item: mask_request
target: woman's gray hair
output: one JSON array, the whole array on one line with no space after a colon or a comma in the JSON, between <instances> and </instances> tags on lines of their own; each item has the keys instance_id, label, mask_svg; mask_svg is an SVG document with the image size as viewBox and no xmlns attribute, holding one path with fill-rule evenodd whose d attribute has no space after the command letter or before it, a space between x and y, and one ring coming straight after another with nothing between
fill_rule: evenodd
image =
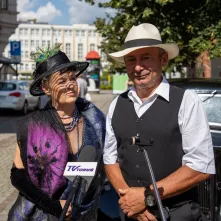
<instances>
[{"instance_id":1,"label":"woman's gray hair","mask_svg":"<svg viewBox=\"0 0 221 221\"><path fill-rule=\"evenodd\" d=\"M49 77L47 76L48 77L43 77L42 82L41 80L41 85L45 84L48 85L49 81Z\"/></svg>"}]
</instances>

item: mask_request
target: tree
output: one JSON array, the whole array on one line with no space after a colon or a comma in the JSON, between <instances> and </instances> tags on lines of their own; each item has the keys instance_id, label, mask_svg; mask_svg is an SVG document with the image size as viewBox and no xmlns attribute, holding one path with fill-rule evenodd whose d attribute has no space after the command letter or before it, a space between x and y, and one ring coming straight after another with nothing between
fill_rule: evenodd
<instances>
[{"instance_id":1,"label":"tree","mask_svg":"<svg viewBox=\"0 0 221 221\"><path fill-rule=\"evenodd\" d=\"M151 23L158 27L161 32L163 42L173 42L177 43L180 49L180 54L176 59L169 62L167 69L169 72L176 66L177 70L181 70L183 67L194 68L198 57L205 52L210 58L221 57L221 0L110 0L105 3L101 0L96 0L96 2L99 2L99 7L115 9L114 17L109 14L108 13L106 19L98 18L95 22L96 28L103 38L101 45L102 51L106 54L117 51L122 49L123 42L130 28L134 25L146 22ZM124 66L114 61L108 56L108 60L111 62L110 71L115 72L121 72L125 71ZM95 4L95 0L85 0L90 4Z\"/></svg>"}]
</instances>

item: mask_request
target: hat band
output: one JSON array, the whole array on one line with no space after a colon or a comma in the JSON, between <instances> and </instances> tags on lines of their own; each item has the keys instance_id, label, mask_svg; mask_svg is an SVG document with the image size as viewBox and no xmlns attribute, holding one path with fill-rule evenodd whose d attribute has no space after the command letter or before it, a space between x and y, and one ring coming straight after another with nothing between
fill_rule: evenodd
<instances>
[{"instance_id":1,"label":"hat band","mask_svg":"<svg viewBox=\"0 0 221 221\"><path fill-rule=\"evenodd\" d=\"M154 39L133 39L135 40L131 40L124 43L124 49L135 47L146 46L150 46L160 44L162 44L162 41Z\"/></svg>"}]
</instances>

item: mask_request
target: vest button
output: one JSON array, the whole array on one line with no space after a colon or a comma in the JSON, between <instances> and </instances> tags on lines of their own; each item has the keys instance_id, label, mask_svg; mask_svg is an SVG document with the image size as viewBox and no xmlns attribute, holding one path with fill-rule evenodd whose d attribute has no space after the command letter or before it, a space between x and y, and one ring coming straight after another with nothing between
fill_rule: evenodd
<instances>
[{"instance_id":1,"label":"vest button","mask_svg":"<svg viewBox=\"0 0 221 221\"><path fill-rule=\"evenodd\" d=\"M137 150L137 154L139 151L139 147Z\"/></svg>"},{"instance_id":2,"label":"vest button","mask_svg":"<svg viewBox=\"0 0 221 221\"><path fill-rule=\"evenodd\" d=\"M139 121L139 117L136 121L137 124Z\"/></svg>"},{"instance_id":3,"label":"vest button","mask_svg":"<svg viewBox=\"0 0 221 221\"><path fill-rule=\"evenodd\" d=\"M136 168L139 168L139 164L138 165L137 163Z\"/></svg>"},{"instance_id":4,"label":"vest button","mask_svg":"<svg viewBox=\"0 0 221 221\"><path fill-rule=\"evenodd\" d=\"M142 181L139 179L136 181L139 183Z\"/></svg>"}]
</instances>

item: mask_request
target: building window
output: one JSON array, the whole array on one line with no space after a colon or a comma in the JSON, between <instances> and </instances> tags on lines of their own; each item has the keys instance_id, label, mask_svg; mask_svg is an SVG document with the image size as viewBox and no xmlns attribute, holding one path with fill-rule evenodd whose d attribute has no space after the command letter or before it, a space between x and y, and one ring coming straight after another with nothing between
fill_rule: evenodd
<instances>
[{"instance_id":1,"label":"building window","mask_svg":"<svg viewBox=\"0 0 221 221\"><path fill-rule=\"evenodd\" d=\"M1 10L8 10L8 0L0 0L0 4Z\"/></svg>"},{"instance_id":2,"label":"building window","mask_svg":"<svg viewBox=\"0 0 221 221\"><path fill-rule=\"evenodd\" d=\"M46 36L46 29L42 29L42 36Z\"/></svg>"},{"instance_id":3,"label":"building window","mask_svg":"<svg viewBox=\"0 0 221 221\"><path fill-rule=\"evenodd\" d=\"M82 60L83 58L83 44L81 43L79 44L78 45L78 60Z\"/></svg>"},{"instance_id":4,"label":"building window","mask_svg":"<svg viewBox=\"0 0 221 221\"><path fill-rule=\"evenodd\" d=\"M36 36L39 36L39 29L36 29Z\"/></svg>"},{"instance_id":5,"label":"building window","mask_svg":"<svg viewBox=\"0 0 221 221\"><path fill-rule=\"evenodd\" d=\"M28 35L28 29L26 27L24 30L24 35Z\"/></svg>"},{"instance_id":6,"label":"building window","mask_svg":"<svg viewBox=\"0 0 221 221\"><path fill-rule=\"evenodd\" d=\"M72 30L69 30L69 36L72 36Z\"/></svg>"},{"instance_id":7,"label":"building window","mask_svg":"<svg viewBox=\"0 0 221 221\"><path fill-rule=\"evenodd\" d=\"M21 28L19 30L19 35L23 35L24 34L24 30L25 29Z\"/></svg>"},{"instance_id":8,"label":"building window","mask_svg":"<svg viewBox=\"0 0 221 221\"><path fill-rule=\"evenodd\" d=\"M85 35L85 31L81 31L81 36L84 37Z\"/></svg>"},{"instance_id":9,"label":"building window","mask_svg":"<svg viewBox=\"0 0 221 221\"><path fill-rule=\"evenodd\" d=\"M39 47L39 40L36 40L36 47Z\"/></svg>"},{"instance_id":10,"label":"building window","mask_svg":"<svg viewBox=\"0 0 221 221\"><path fill-rule=\"evenodd\" d=\"M79 36L80 35L80 31L78 30L76 30L76 36Z\"/></svg>"},{"instance_id":11,"label":"building window","mask_svg":"<svg viewBox=\"0 0 221 221\"><path fill-rule=\"evenodd\" d=\"M28 52L29 51L25 51L25 58L28 58L29 57Z\"/></svg>"},{"instance_id":12,"label":"building window","mask_svg":"<svg viewBox=\"0 0 221 221\"><path fill-rule=\"evenodd\" d=\"M50 29L47 29L47 36L50 36Z\"/></svg>"},{"instance_id":13,"label":"building window","mask_svg":"<svg viewBox=\"0 0 221 221\"><path fill-rule=\"evenodd\" d=\"M96 32L94 31L90 31L88 32L92 32L88 34L92 37L95 37L96 36Z\"/></svg>"},{"instance_id":14,"label":"building window","mask_svg":"<svg viewBox=\"0 0 221 221\"><path fill-rule=\"evenodd\" d=\"M25 70L29 70L29 65L27 64L25 64Z\"/></svg>"},{"instance_id":15,"label":"building window","mask_svg":"<svg viewBox=\"0 0 221 221\"><path fill-rule=\"evenodd\" d=\"M92 30L88 31L88 36L91 37L92 35L92 31L90 31Z\"/></svg>"},{"instance_id":16,"label":"building window","mask_svg":"<svg viewBox=\"0 0 221 221\"><path fill-rule=\"evenodd\" d=\"M64 30L64 36L68 36L68 30Z\"/></svg>"},{"instance_id":17,"label":"building window","mask_svg":"<svg viewBox=\"0 0 221 221\"><path fill-rule=\"evenodd\" d=\"M35 43L34 40L31 40L31 47L35 47Z\"/></svg>"},{"instance_id":18,"label":"building window","mask_svg":"<svg viewBox=\"0 0 221 221\"><path fill-rule=\"evenodd\" d=\"M50 40L47 40L47 46L50 46Z\"/></svg>"},{"instance_id":19,"label":"building window","mask_svg":"<svg viewBox=\"0 0 221 221\"><path fill-rule=\"evenodd\" d=\"M36 66L35 63L32 63L32 70L34 70Z\"/></svg>"},{"instance_id":20,"label":"building window","mask_svg":"<svg viewBox=\"0 0 221 221\"><path fill-rule=\"evenodd\" d=\"M23 58L24 57L24 53L21 49L21 57Z\"/></svg>"},{"instance_id":21,"label":"building window","mask_svg":"<svg viewBox=\"0 0 221 221\"><path fill-rule=\"evenodd\" d=\"M31 29L31 35L32 37L35 33L35 29Z\"/></svg>"},{"instance_id":22,"label":"building window","mask_svg":"<svg viewBox=\"0 0 221 221\"><path fill-rule=\"evenodd\" d=\"M42 42L42 47L45 47L46 45L46 41L44 39Z\"/></svg>"},{"instance_id":23,"label":"building window","mask_svg":"<svg viewBox=\"0 0 221 221\"><path fill-rule=\"evenodd\" d=\"M71 54L71 44L70 43L66 43L66 54L70 60Z\"/></svg>"},{"instance_id":24,"label":"building window","mask_svg":"<svg viewBox=\"0 0 221 221\"><path fill-rule=\"evenodd\" d=\"M28 40L25 40L25 45L23 46L28 47Z\"/></svg>"},{"instance_id":25,"label":"building window","mask_svg":"<svg viewBox=\"0 0 221 221\"><path fill-rule=\"evenodd\" d=\"M94 51L95 49L95 44L90 44L90 51Z\"/></svg>"},{"instance_id":26,"label":"building window","mask_svg":"<svg viewBox=\"0 0 221 221\"><path fill-rule=\"evenodd\" d=\"M20 70L23 70L24 67L23 64L20 64Z\"/></svg>"}]
</instances>

